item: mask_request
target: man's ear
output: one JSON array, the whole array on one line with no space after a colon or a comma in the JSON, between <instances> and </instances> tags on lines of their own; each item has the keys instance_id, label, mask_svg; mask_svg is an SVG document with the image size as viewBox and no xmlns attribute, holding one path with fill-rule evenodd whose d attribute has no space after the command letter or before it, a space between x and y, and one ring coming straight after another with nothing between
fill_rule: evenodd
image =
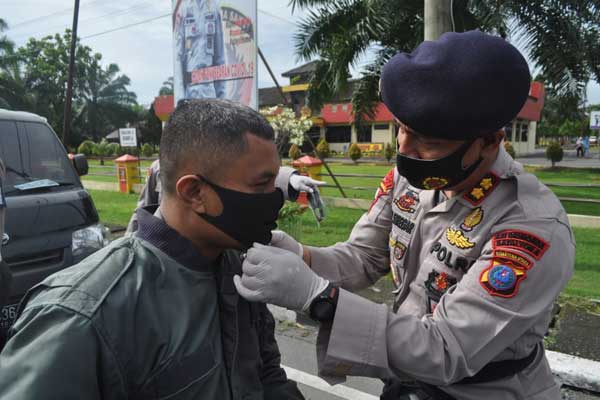
<instances>
[{"instance_id":1,"label":"man's ear","mask_svg":"<svg viewBox=\"0 0 600 400\"><path fill-rule=\"evenodd\" d=\"M206 213L206 193L207 184L194 175L184 175L177 180L175 190L176 188L177 197L195 212L202 214Z\"/></svg>"}]
</instances>

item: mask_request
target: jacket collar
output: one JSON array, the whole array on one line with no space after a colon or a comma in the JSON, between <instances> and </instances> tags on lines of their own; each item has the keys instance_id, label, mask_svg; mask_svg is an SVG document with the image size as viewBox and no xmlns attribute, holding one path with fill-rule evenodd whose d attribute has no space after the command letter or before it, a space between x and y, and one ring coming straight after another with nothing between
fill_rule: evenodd
<instances>
[{"instance_id":1,"label":"jacket collar","mask_svg":"<svg viewBox=\"0 0 600 400\"><path fill-rule=\"evenodd\" d=\"M181 235L174 229L167 224L162 217L159 207L155 205L138 209L136 212L138 219L138 230L135 236L148 242L182 265L193 270L212 271L217 263L203 256L189 240Z\"/></svg>"}]
</instances>

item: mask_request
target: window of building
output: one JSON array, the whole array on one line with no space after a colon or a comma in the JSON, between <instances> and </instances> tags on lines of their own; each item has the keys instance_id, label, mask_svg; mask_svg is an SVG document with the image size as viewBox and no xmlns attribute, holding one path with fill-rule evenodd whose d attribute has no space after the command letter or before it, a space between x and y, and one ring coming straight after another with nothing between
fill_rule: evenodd
<instances>
[{"instance_id":1,"label":"window of building","mask_svg":"<svg viewBox=\"0 0 600 400\"><path fill-rule=\"evenodd\" d=\"M336 113L337 111L338 106L337 104L333 104L331 107L331 111L332 113Z\"/></svg>"},{"instance_id":2,"label":"window of building","mask_svg":"<svg viewBox=\"0 0 600 400\"><path fill-rule=\"evenodd\" d=\"M332 143L349 143L351 140L351 126L331 126L326 128L326 138L327 142Z\"/></svg>"},{"instance_id":3,"label":"window of building","mask_svg":"<svg viewBox=\"0 0 600 400\"><path fill-rule=\"evenodd\" d=\"M521 142L527 142L528 140L528 123L522 123L521 126Z\"/></svg>"},{"instance_id":4,"label":"window of building","mask_svg":"<svg viewBox=\"0 0 600 400\"><path fill-rule=\"evenodd\" d=\"M343 104L342 107L342 112L348 112L348 104Z\"/></svg>"},{"instance_id":5,"label":"window of building","mask_svg":"<svg viewBox=\"0 0 600 400\"><path fill-rule=\"evenodd\" d=\"M357 142L362 143L368 143L372 142L372 125L368 124L364 124L359 127L359 126L356 127L357 131Z\"/></svg>"},{"instance_id":6,"label":"window of building","mask_svg":"<svg viewBox=\"0 0 600 400\"><path fill-rule=\"evenodd\" d=\"M389 129L389 125L387 124L375 124L374 127L375 130L387 130Z\"/></svg>"}]
</instances>

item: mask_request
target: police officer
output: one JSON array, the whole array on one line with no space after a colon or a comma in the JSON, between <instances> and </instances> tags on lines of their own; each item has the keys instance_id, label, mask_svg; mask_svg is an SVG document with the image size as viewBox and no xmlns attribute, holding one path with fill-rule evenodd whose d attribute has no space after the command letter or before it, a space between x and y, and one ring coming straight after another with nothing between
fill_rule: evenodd
<instances>
[{"instance_id":1,"label":"police officer","mask_svg":"<svg viewBox=\"0 0 600 400\"><path fill-rule=\"evenodd\" d=\"M194 72L209 67L223 65L225 61L224 52L223 34L218 4L216 0L183 0L176 11L174 31L176 43L175 66L174 70L176 75L174 82L178 85L176 92L179 98L225 98L225 82L214 77L195 77Z\"/></svg>"},{"instance_id":2,"label":"police officer","mask_svg":"<svg viewBox=\"0 0 600 400\"><path fill-rule=\"evenodd\" d=\"M476 31L444 34L438 40L424 42L411 53L401 53L392 58L382 70L381 89L383 101L399 121L397 166L383 180L369 211L360 218L347 241L325 248L302 246L284 233L277 233L270 247L257 244L247 254L242 277L234 278L239 292L247 299L264 301L307 312L321 324L317 346L320 374L332 377L355 375L383 378L387 382L382 399L397 399L409 391L420 398L449 399L560 399L559 388L554 381L542 345L551 317L552 304L573 273L575 241L565 212L555 195L508 155L501 144L505 134L501 128L517 116L529 93L530 75L526 61L514 47L502 39ZM396 288L394 310L350 293L372 284L391 271Z\"/></svg>"}]
</instances>

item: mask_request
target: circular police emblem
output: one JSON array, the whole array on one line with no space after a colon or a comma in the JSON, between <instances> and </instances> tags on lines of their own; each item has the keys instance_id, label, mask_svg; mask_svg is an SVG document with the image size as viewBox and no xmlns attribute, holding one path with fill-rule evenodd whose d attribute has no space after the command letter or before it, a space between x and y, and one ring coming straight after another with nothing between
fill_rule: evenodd
<instances>
[{"instance_id":1,"label":"circular police emblem","mask_svg":"<svg viewBox=\"0 0 600 400\"><path fill-rule=\"evenodd\" d=\"M492 267L489 273L489 285L493 288L499 291L504 291L512 289L515 285L517 281L517 277L513 269L505 265L497 265Z\"/></svg>"},{"instance_id":2,"label":"circular police emblem","mask_svg":"<svg viewBox=\"0 0 600 400\"><path fill-rule=\"evenodd\" d=\"M428 190L433 190L440 189L448 185L448 180L444 178L438 177L428 177L423 180L423 187Z\"/></svg>"}]
</instances>

